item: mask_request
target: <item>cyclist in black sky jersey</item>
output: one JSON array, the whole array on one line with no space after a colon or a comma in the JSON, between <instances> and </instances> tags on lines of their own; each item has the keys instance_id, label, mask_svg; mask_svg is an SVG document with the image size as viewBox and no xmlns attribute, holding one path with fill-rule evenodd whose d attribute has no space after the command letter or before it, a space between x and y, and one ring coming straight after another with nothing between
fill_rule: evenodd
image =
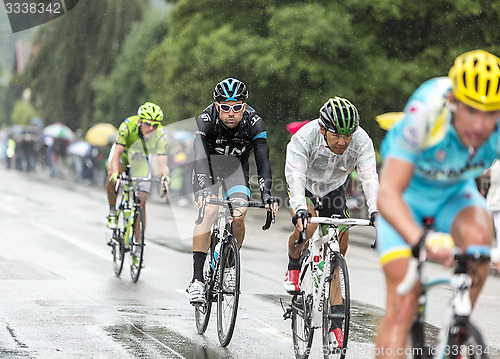
<instances>
[{"instance_id":1,"label":"cyclist in black sky jersey","mask_svg":"<svg viewBox=\"0 0 500 359\"><path fill-rule=\"evenodd\" d=\"M197 131L193 146L194 155L193 176L193 189L197 206L201 206L203 196L216 197L221 186L224 194L225 199L233 198L250 199L249 178L249 156L253 147L257 169L258 179L262 200L266 204L266 208L276 213L278 209L278 205L271 195L271 189L272 181L266 130L263 119L248 105L244 102L248 96L246 85L242 82L233 78L227 78L216 85L213 95L215 102L208 106L197 119ZM203 267L210 240L210 229L216 217L218 206L207 204L203 222L195 227L193 233L193 278L188 289L191 304L204 302ZM248 208L239 208L233 222L233 232L240 248L243 242L245 234L245 227L244 220Z\"/></svg>"}]
</instances>

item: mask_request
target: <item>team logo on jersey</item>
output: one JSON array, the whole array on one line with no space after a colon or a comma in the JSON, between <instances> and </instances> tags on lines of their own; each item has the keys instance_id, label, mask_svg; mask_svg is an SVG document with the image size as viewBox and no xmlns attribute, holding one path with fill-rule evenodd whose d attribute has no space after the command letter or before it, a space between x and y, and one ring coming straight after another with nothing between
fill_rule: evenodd
<instances>
[{"instance_id":1,"label":"team logo on jersey","mask_svg":"<svg viewBox=\"0 0 500 359\"><path fill-rule=\"evenodd\" d=\"M440 149L440 150L436 152L436 157L439 162L443 162L445 160L446 156L446 152L444 150Z\"/></svg>"},{"instance_id":2,"label":"team logo on jersey","mask_svg":"<svg viewBox=\"0 0 500 359\"><path fill-rule=\"evenodd\" d=\"M418 143L418 132L417 128L410 126L409 126L405 128L403 132L404 139L408 141L411 145L417 145Z\"/></svg>"}]
</instances>

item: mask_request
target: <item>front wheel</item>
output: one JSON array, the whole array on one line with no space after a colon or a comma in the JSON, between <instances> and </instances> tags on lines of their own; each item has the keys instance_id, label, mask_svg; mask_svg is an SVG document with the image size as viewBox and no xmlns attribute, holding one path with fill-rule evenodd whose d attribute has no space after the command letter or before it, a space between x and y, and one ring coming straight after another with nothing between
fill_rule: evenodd
<instances>
[{"instance_id":1,"label":"front wheel","mask_svg":"<svg viewBox=\"0 0 500 359\"><path fill-rule=\"evenodd\" d=\"M347 266L345 259L340 253L336 253L335 258L332 262L330 274L325 283L326 287L325 294L325 303L323 311L323 323L322 327L323 345L323 354L325 359L344 359L347 351L350 315L350 297L349 278Z\"/></svg>"},{"instance_id":2,"label":"front wheel","mask_svg":"<svg viewBox=\"0 0 500 359\"><path fill-rule=\"evenodd\" d=\"M212 245L208 250L203 269L205 288L205 302L200 304L195 305L195 318L196 326L198 334L204 334L207 328L209 322L212 303L213 280L212 277L213 269L211 268L212 258Z\"/></svg>"},{"instance_id":3,"label":"front wheel","mask_svg":"<svg viewBox=\"0 0 500 359\"><path fill-rule=\"evenodd\" d=\"M467 324L458 331L458 333L454 334L450 332L448 339L448 344L443 357L447 359L489 359L488 349L478 329L471 323L467 321Z\"/></svg>"},{"instance_id":4,"label":"front wheel","mask_svg":"<svg viewBox=\"0 0 500 359\"><path fill-rule=\"evenodd\" d=\"M312 294L298 294L293 297L291 307L292 332L293 346L296 359L307 359L309 356L313 339L314 330L311 325L312 315Z\"/></svg>"},{"instance_id":5,"label":"front wheel","mask_svg":"<svg viewBox=\"0 0 500 359\"><path fill-rule=\"evenodd\" d=\"M235 325L237 315L240 290L240 258L238 245L235 238L231 237L228 242L223 244L220 258L218 290L217 312L217 325L220 344L224 347L228 345L232 337Z\"/></svg>"},{"instance_id":6,"label":"front wheel","mask_svg":"<svg viewBox=\"0 0 500 359\"><path fill-rule=\"evenodd\" d=\"M144 233L144 213L142 207L136 206L135 208L134 221L130 230L132 233L132 237L130 249L130 272L132 280L135 284L139 278L141 270L143 266L143 259L145 242ZM128 240L127 238L124 240Z\"/></svg>"}]
</instances>

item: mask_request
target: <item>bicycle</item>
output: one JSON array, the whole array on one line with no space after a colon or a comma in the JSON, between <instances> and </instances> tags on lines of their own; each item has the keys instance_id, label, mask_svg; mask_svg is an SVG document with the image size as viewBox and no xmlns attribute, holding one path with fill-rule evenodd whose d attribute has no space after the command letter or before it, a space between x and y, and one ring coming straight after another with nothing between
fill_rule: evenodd
<instances>
[{"instance_id":1,"label":"bicycle","mask_svg":"<svg viewBox=\"0 0 500 359\"><path fill-rule=\"evenodd\" d=\"M135 284L138 280L143 266L143 262L145 242L144 233L145 229L144 216L144 212L140 204L139 189L140 184L146 182L162 182L156 179L137 177L131 177L128 166L121 178L121 182L123 182L123 192L117 210L117 227L113 230L109 244L112 248L111 250L113 258L113 267L115 275L119 277L123 269L125 253L130 252L130 271L131 279ZM117 181L115 191L118 192L120 185L120 181ZM164 191L163 196L167 193Z\"/></svg>"},{"instance_id":2,"label":"bicycle","mask_svg":"<svg viewBox=\"0 0 500 359\"><path fill-rule=\"evenodd\" d=\"M238 199L224 200L210 197L209 204L217 205L221 207L212 228L209 247L204 265L205 299L203 303L195 305L195 320L198 333L202 334L206 331L209 321L212 303L217 301L217 327L219 342L224 347L228 345L233 335L238 309L240 290L240 275L241 267L239 249L237 241L233 234L232 227L233 216L237 213L239 207L265 208L265 203ZM203 196L202 206L200 207L198 217L195 223L200 224L203 220L206 203L206 196ZM266 221L262 229L267 230L275 220L272 211L268 211Z\"/></svg>"},{"instance_id":3,"label":"bicycle","mask_svg":"<svg viewBox=\"0 0 500 359\"><path fill-rule=\"evenodd\" d=\"M315 329L322 328L322 334L323 354L324 358L338 358L342 359L346 356L349 331L350 311L350 291L348 269L346 261L340 251L340 241L343 234L350 228L357 225L366 226L374 226L369 219L344 218L338 216L330 217L312 217L310 222L327 226L327 235L321 235L321 225L309 240L309 246L301 265L299 284L300 291L294 292L291 303L285 307L282 303L284 311L283 316L285 320L291 318L292 334L295 355L296 359L307 359L310 353ZM342 347L332 348L329 342L329 331L334 321L343 333ZM301 244L305 239L305 228L296 244ZM344 226L341 230L338 226Z\"/></svg>"},{"instance_id":4,"label":"bicycle","mask_svg":"<svg viewBox=\"0 0 500 359\"><path fill-rule=\"evenodd\" d=\"M418 245L418 258L412 258L405 276L397 289L398 295L404 295L410 292L416 283L420 284L420 288L416 318L410 332L411 345L410 352L415 359L455 359L478 358L485 359L489 358L488 349L478 329L469 319L472 307L470 297L470 290L473 285L472 277L466 271L471 262L500 262L500 249L491 249L487 246L470 246L463 250L455 248L453 252L455 263L454 272L450 275L432 278L428 279L424 272L427 254L423 238ZM449 311L444 324L440 330L435 347L425 344L424 329L428 290L442 284L449 285L452 289L453 294L450 300ZM429 219L425 219L424 226L426 233L430 230L432 223Z\"/></svg>"}]
</instances>

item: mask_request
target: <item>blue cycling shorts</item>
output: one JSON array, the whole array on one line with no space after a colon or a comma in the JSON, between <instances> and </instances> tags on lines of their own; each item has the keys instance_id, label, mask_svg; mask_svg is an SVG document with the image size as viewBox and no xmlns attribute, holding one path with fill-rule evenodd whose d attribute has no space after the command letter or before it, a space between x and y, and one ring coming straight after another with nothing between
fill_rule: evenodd
<instances>
[{"instance_id":1,"label":"blue cycling shorts","mask_svg":"<svg viewBox=\"0 0 500 359\"><path fill-rule=\"evenodd\" d=\"M459 212L467 207L474 206L480 207L489 211L485 198L478 192L475 180L468 180L468 181L446 187L433 187L422 185L417 185L413 180L402 196L410 209L414 219L418 223L422 225L424 218L431 217L434 219L434 227L436 231L449 233L453 221ZM377 240L377 250L379 254L382 265L392 260L411 256L411 248L403 239L395 229L380 215L376 220Z\"/></svg>"}]
</instances>

